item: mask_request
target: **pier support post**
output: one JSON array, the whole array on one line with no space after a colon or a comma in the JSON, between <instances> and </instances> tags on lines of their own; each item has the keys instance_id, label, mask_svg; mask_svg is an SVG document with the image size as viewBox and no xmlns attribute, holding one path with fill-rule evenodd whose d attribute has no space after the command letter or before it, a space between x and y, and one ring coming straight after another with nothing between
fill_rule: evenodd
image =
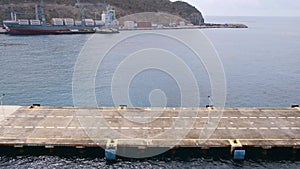
<instances>
[{"instance_id":1,"label":"pier support post","mask_svg":"<svg viewBox=\"0 0 300 169\"><path fill-rule=\"evenodd\" d=\"M300 148L300 146L294 146L292 150L292 160L297 160L297 153Z\"/></svg>"},{"instance_id":2,"label":"pier support post","mask_svg":"<svg viewBox=\"0 0 300 169\"><path fill-rule=\"evenodd\" d=\"M52 154L54 153L54 146L52 145L45 145L45 148L48 149L49 149L49 153Z\"/></svg>"},{"instance_id":3,"label":"pier support post","mask_svg":"<svg viewBox=\"0 0 300 169\"><path fill-rule=\"evenodd\" d=\"M81 156L82 155L85 153L85 147L83 146L77 146L74 148L78 149L78 150Z\"/></svg>"},{"instance_id":4,"label":"pier support post","mask_svg":"<svg viewBox=\"0 0 300 169\"><path fill-rule=\"evenodd\" d=\"M231 155L233 155L233 159L236 160L244 160L245 158L246 151L242 149L241 148L243 147L239 140L229 140L229 141L231 145Z\"/></svg>"},{"instance_id":5,"label":"pier support post","mask_svg":"<svg viewBox=\"0 0 300 169\"><path fill-rule=\"evenodd\" d=\"M267 158L268 154L268 150L269 150L273 147L271 146L262 146L262 154L263 158Z\"/></svg>"},{"instance_id":6,"label":"pier support post","mask_svg":"<svg viewBox=\"0 0 300 169\"><path fill-rule=\"evenodd\" d=\"M105 156L106 160L116 160L117 146L117 140L115 140L111 139L113 140L108 140L106 146L105 152Z\"/></svg>"},{"instance_id":7,"label":"pier support post","mask_svg":"<svg viewBox=\"0 0 300 169\"><path fill-rule=\"evenodd\" d=\"M19 153L22 154L25 152L23 146L24 145L14 145L14 148L18 148L19 149Z\"/></svg>"},{"instance_id":8,"label":"pier support post","mask_svg":"<svg viewBox=\"0 0 300 169\"><path fill-rule=\"evenodd\" d=\"M172 156L175 156L177 152L178 147L174 147L170 149L170 152Z\"/></svg>"}]
</instances>

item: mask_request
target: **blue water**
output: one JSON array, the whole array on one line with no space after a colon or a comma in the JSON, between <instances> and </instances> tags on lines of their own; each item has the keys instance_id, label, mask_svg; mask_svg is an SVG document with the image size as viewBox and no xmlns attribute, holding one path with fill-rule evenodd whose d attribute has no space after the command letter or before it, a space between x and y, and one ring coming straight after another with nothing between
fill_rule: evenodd
<instances>
[{"instance_id":1,"label":"blue water","mask_svg":"<svg viewBox=\"0 0 300 169\"><path fill-rule=\"evenodd\" d=\"M238 17L207 17L206 22L231 23L243 23L248 25L250 29L208 29L203 31L213 43L219 55L224 67L227 84L227 94L226 107L288 107L292 104L300 104L300 61L299 57L300 51L300 18L294 18ZM82 48L91 35L82 35L14 36L0 35L0 93L6 93L2 104L11 105L30 105L34 103L53 106L73 106L72 89L72 80L75 63ZM67 158L44 156L39 157L0 157L0 168L121 168L238 168L242 167L249 168L299 168L299 163L284 161L247 161L240 163L224 160L214 160L195 159L188 161L120 161L112 165L107 165L103 159ZM168 99L167 106L179 106L180 93L178 88L173 78L162 72L154 70L149 70L140 74L133 79L129 93L134 106L149 106L149 92L158 88L164 91ZM107 58L98 70L95 83L97 99L99 106L114 106L111 96L110 82L113 73L120 60ZM192 69L202 73L196 75L197 83L200 84L201 102L200 106L207 104L206 96L211 94L207 78L201 64L189 55L184 58ZM139 39L138 41L126 43L127 46L120 47L116 53L121 53L139 45L143 45L144 39ZM154 46L163 45L163 41L158 42L151 38L146 41ZM188 31L180 30L179 33L188 33Z\"/></svg>"},{"instance_id":2,"label":"blue water","mask_svg":"<svg viewBox=\"0 0 300 169\"><path fill-rule=\"evenodd\" d=\"M230 29L212 30L205 30L205 32L213 42L219 53L225 69L228 93L227 97L227 106L258 107L287 107L294 103L300 104L299 89L300 79L300 70L299 66L300 62L299 58L300 50L300 30L298 29L300 25L300 17L293 18L283 17L268 17L264 18L260 17L229 17L225 18L219 17L208 18L208 21L226 23L226 21L237 23L243 23L249 26L249 29L229 30Z\"/></svg>"},{"instance_id":3,"label":"blue water","mask_svg":"<svg viewBox=\"0 0 300 169\"><path fill-rule=\"evenodd\" d=\"M0 67L1 71L0 90L1 93L5 93L4 104L15 105L30 105L33 103L40 103L43 105L72 105L72 77L74 66L78 53L88 37L85 35L75 35L69 36L65 35L59 36L13 36L1 35L1 44L0 48L1 54L1 60Z\"/></svg>"},{"instance_id":4,"label":"blue water","mask_svg":"<svg viewBox=\"0 0 300 169\"><path fill-rule=\"evenodd\" d=\"M300 104L299 92L300 74L299 63L300 43L299 18L270 18L248 17L208 17L207 21L223 23L246 23L250 29L215 29L203 30L216 48L224 67L227 85L227 94L226 107L288 107L292 104ZM3 104L14 105L30 105L34 103L53 106L73 106L72 91L72 78L75 64L80 51L91 35L65 35L57 36L53 35L43 36L13 36L1 35L0 50L0 93L6 93ZM150 106L148 93L157 88L164 91L168 99L167 106L180 106L180 92L176 83L171 83L172 79L162 72L149 70L142 73L133 79L130 91L130 97L134 106ZM159 42L151 37L147 39L139 39L118 48L114 55L105 60L98 69L96 81L96 93L99 106L114 106L111 96L111 79L116 67L121 61L117 54L142 45L145 40L154 46L164 45L164 42ZM188 66L192 69L200 85L201 107L208 103L206 96L210 95L210 87L205 73L198 72L204 72L200 62L189 54L182 57L188 62ZM177 32L185 34L190 32L182 30Z\"/></svg>"}]
</instances>

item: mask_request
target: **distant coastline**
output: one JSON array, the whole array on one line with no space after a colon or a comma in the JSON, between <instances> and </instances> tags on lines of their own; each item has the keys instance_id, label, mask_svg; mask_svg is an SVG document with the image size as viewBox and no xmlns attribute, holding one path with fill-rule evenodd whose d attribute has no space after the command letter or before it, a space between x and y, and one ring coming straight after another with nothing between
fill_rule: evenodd
<instances>
[{"instance_id":1,"label":"distant coastline","mask_svg":"<svg viewBox=\"0 0 300 169\"><path fill-rule=\"evenodd\" d=\"M159 30L182 29L202 29L219 28L248 28L248 26L244 24L221 24L205 23L205 24L198 26L200 25L186 26L169 27L153 28L131 28L133 29L120 28L120 31L130 31L147 30Z\"/></svg>"},{"instance_id":2,"label":"distant coastline","mask_svg":"<svg viewBox=\"0 0 300 169\"><path fill-rule=\"evenodd\" d=\"M184 29L203 29L220 28L233 28L231 29L238 28L248 28L248 26L244 24L218 24L209 23L198 26L200 25L193 26L184 26L170 27L152 28L135 28L131 29L121 28L118 30L123 31L131 31L148 30L167 30ZM8 31L0 27L0 34L6 34L7 32Z\"/></svg>"}]
</instances>

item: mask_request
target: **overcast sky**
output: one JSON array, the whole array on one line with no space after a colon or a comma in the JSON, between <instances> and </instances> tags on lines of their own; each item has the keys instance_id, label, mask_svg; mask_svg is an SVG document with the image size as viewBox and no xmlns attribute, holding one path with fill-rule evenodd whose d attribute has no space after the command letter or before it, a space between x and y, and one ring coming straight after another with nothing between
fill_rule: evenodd
<instances>
[{"instance_id":1,"label":"overcast sky","mask_svg":"<svg viewBox=\"0 0 300 169\"><path fill-rule=\"evenodd\" d=\"M206 16L211 16L209 15L216 16L300 16L300 0L181 0L191 4L196 7ZM173 0L171 1L177 1Z\"/></svg>"}]
</instances>

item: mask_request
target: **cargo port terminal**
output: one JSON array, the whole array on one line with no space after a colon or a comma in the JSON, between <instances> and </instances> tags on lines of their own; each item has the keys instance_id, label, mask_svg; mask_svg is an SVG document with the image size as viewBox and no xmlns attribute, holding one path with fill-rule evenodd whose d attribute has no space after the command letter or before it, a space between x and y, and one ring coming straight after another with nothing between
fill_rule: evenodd
<instances>
[{"instance_id":1,"label":"cargo port terminal","mask_svg":"<svg viewBox=\"0 0 300 169\"><path fill-rule=\"evenodd\" d=\"M84 5L77 0L77 5L80 9L81 15L81 20L75 20L72 18L52 18L50 24L46 21L44 0L41 0L40 5L35 5L35 18L28 19L24 19L22 15L21 18L17 18L17 14L23 14L23 12L11 12L11 20L3 20L3 28L0 29L0 34L21 35L29 35L52 34L75 34L98 33L119 33L119 29L127 31L130 30L145 30L178 29L195 29L218 28L249 28L243 24L221 24L203 23L199 22L199 24L195 25L182 18L165 13L159 12L145 12L141 14L132 14L139 16L134 19L129 17L130 15L126 17L120 18L120 23L116 16L116 12L114 8L110 8L109 5L105 4L105 8L101 15L101 20L97 20L95 15L95 19L86 18L85 9ZM164 23L165 24L157 22L163 18L169 18L170 22L168 24ZM153 13L155 13L154 18L152 17ZM152 21L148 18L158 21Z\"/></svg>"},{"instance_id":2,"label":"cargo port terminal","mask_svg":"<svg viewBox=\"0 0 300 169\"><path fill-rule=\"evenodd\" d=\"M34 149L39 149L50 153L58 152L63 148L71 149L79 153L89 152L90 149L99 151L97 155L100 157L115 158L124 154L129 153L133 156L143 158L149 152L156 150L163 150L164 154L173 155L177 155L187 151L190 156L204 156L208 154L213 156L230 157L237 159L242 159L256 157L261 157L261 158L273 156L291 159L299 159L300 137L300 109L297 105L290 108L226 108L221 111L220 109L211 107L203 108L127 108L126 106L116 107L85 108L63 107L43 107L39 105L31 106L2 106L0 118L0 149L9 149L9 152L25 153ZM208 135L200 136L204 133Z\"/></svg>"}]
</instances>

